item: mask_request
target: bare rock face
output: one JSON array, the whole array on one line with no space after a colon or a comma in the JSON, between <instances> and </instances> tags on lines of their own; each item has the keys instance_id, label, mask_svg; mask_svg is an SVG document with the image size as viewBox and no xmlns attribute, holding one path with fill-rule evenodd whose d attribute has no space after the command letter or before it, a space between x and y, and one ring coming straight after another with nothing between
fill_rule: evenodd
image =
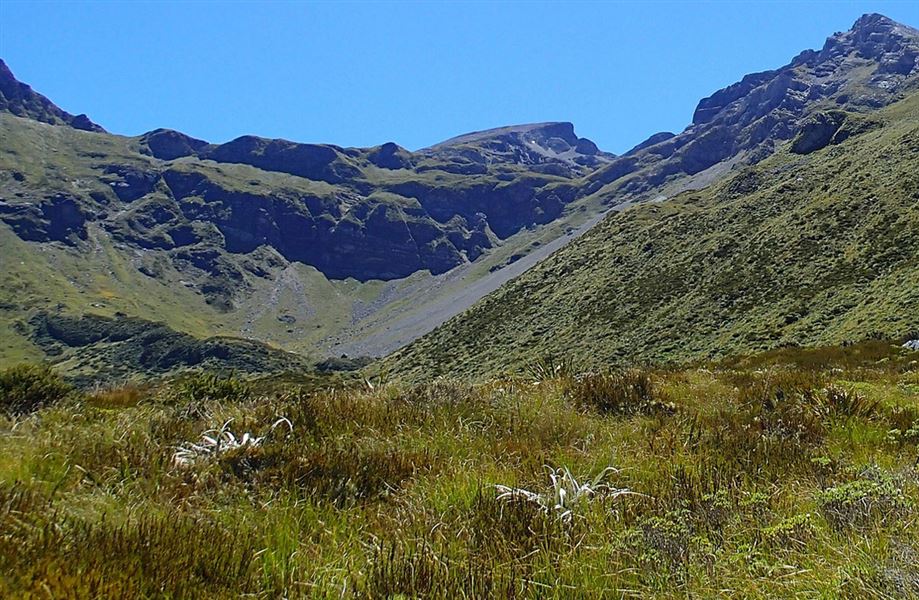
<instances>
[{"instance_id":1,"label":"bare rock face","mask_svg":"<svg viewBox=\"0 0 919 600\"><path fill-rule=\"evenodd\" d=\"M370 149L367 154L367 158L370 162L379 167L393 170L400 169L409 169L414 167L414 160L410 152L394 143L390 142L375 148Z\"/></svg>"},{"instance_id":2,"label":"bare rock face","mask_svg":"<svg viewBox=\"0 0 919 600\"><path fill-rule=\"evenodd\" d=\"M86 224L92 217L77 198L61 194L42 199L39 203L13 205L0 201L0 220L8 224L20 238L27 241L44 242L55 241L73 245L87 238Z\"/></svg>"},{"instance_id":3,"label":"bare rock face","mask_svg":"<svg viewBox=\"0 0 919 600\"><path fill-rule=\"evenodd\" d=\"M792 144L791 151L800 154L807 154L825 147L829 145L837 131L841 128L846 116L842 111L819 112L808 118L802 125L800 131Z\"/></svg>"},{"instance_id":4,"label":"bare rock face","mask_svg":"<svg viewBox=\"0 0 919 600\"><path fill-rule=\"evenodd\" d=\"M550 122L525 125L503 127L462 135L420 151L422 154L442 160L458 162L469 161L475 164L484 165L510 162L534 166L554 166L556 173L580 172L584 167L591 168L608 162L614 158L612 154L601 152L591 140L577 137L570 122Z\"/></svg>"},{"instance_id":5,"label":"bare rock face","mask_svg":"<svg viewBox=\"0 0 919 600\"><path fill-rule=\"evenodd\" d=\"M36 92L29 86L18 81L2 59L0 62L0 111L6 111L18 116L29 118L51 124L57 124L68 125L76 129L95 132L104 132L103 128L93 122L84 114L74 116L61 109L44 96Z\"/></svg>"}]
</instances>

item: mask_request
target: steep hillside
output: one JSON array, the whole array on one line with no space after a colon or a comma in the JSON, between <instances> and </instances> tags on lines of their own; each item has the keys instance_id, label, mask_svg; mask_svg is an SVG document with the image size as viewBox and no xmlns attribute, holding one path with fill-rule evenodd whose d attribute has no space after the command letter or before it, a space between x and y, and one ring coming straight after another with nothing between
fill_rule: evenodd
<instances>
[{"instance_id":1,"label":"steep hillside","mask_svg":"<svg viewBox=\"0 0 919 600\"><path fill-rule=\"evenodd\" d=\"M803 139L813 134L813 122L803 122L795 140L781 146L776 154L753 167L738 167L722 181L703 190L685 192L666 202L640 205L609 217L587 234L459 316L393 356L389 365L404 376L443 374L479 375L517 368L541 356L552 355L590 367L635 360L674 361L795 344L836 343L878 335L896 337L919 331L919 93L872 115L871 125L855 135L804 155L793 152Z\"/></svg>"},{"instance_id":2,"label":"steep hillside","mask_svg":"<svg viewBox=\"0 0 919 600\"><path fill-rule=\"evenodd\" d=\"M0 296L0 362L43 356L30 323L36 312L133 316L166 323L171 329L201 337L220 335L257 339L313 356L384 353L432 328L444 319L414 313L429 301L439 301L437 313L456 314L444 300L472 282L505 281L504 268L523 257L566 240L569 232L604 209L592 201L574 202L580 178L613 158L576 134L571 123L547 123L513 127L446 142L435 147L412 153L392 143L364 149L246 137L215 145L170 130L156 130L135 138L111 135L96 127L88 127L21 82L2 64L0 85L0 247L5 257ZM391 322L408 319L397 336L385 335Z\"/></svg>"}]
</instances>

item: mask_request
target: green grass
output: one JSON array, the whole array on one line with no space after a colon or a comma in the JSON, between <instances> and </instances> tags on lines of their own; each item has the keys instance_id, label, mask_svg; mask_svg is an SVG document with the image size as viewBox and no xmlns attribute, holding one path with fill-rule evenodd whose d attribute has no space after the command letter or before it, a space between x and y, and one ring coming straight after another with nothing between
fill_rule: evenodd
<instances>
[{"instance_id":1,"label":"green grass","mask_svg":"<svg viewBox=\"0 0 919 600\"><path fill-rule=\"evenodd\" d=\"M5 597L273 597L762 598L789 597L882 598L919 596L919 490L915 460L918 438L890 433L919 423L919 374L915 365L893 351L878 365L879 348L849 347L844 369L833 351L802 351L673 369L648 369L579 376L576 362L561 369L533 369L534 376L472 384L440 380L410 387L378 380L362 384L315 380L305 386L281 377L248 382L202 376L67 397L27 415L0 417L0 593ZM564 467L588 481L611 465L622 470L607 477L609 485L635 493L616 497L599 494L577 506L569 521L530 502L499 500L496 484L549 493L548 467ZM228 447L184 464L174 463L173 454L221 425L239 438L246 432L264 438L259 446ZM293 424L272 427L282 415Z\"/></svg>"},{"instance_id":2,"label":"green grass","mask_svg":"<svg viewBox=\"0 0 919 600\"><path fill-rule=\"evenodd\" d=\"M704 190L687 191L663 203L645 203L610 216L582 237L423 338L394 355L389 364L400 376L419 378L438 375L485 376L520 368L534 356L550 354L600 366L634 361L679 362L794 345L823 345L874 338L897 339L919 331L919 206L919 126L919 95L914 95L875 114L885 125L804 157L789 154L787 144L755 167L741 167Z\"/></svg>"}]
</instances>

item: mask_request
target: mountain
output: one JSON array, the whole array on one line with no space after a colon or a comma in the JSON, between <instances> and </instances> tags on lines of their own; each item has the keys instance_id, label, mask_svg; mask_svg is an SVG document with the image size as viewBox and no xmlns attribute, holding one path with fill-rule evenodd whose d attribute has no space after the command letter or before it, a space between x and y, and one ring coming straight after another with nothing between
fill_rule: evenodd
<instances>
[{"instance_id":1,"label":"mountain","mask_svg":"<svg viewBox=\"0 0 919 600\"><path fill-rule=\"evenodd\" d=\"M617 203L629 200L668 197L685 189L703 187L737 164L753 164L771 155L778 145L799 135L808 136L811 141L798 145L799 152L813 151L830 143L838 129L848 132L837 137L837 141L863 126L858 116L900 100L919 88L915 65L919 54L919 31L877 14L868 14L857 20L851 30L830 36L820 51L806 50L779 69L752 74L700 101L694 112L692 123L680 134L660 133L588 176L582 193L600 194L609 202ZM810 118L811 129L802 129L802 121Z\"/></svg>"},{"instance_id":2,"label":"mountain","mask_svg":"<svg viewBox=\"0 0 919 600\"><path fill-rule=\"evenodd\" d=\"M20 82L16 79L4 61L0 58L0 111L1 111L51 124L65 125L85 131L104 132L102 127L94 123L84 114L74 116L59 108L44 96L32 90L30 86Z\"/></svg>"},{"instance_id":3,"label":"mountain","mask_svg":"<svg viewBox=\"0 0 919 600\"><path fill-rule=\"evenodd\" d=\"M0 320L8 341L0 350L0 360L44 356L31 323L36 314L127 316L164 323L176 331L204 338L217 335L256 339L312 356L383 353L429 330L491 289L507 278L507 266L571 239L566 235L604 209L576 199L579 179L614 158L586 139L577 137L571 123L545 123L510 127L463 136L414 153L391 142L370 148L349 148L246 136L218 145L162 128L134 137L111 135L82 117L71 116L15 78L4 63L0 117L0 248L10 259L0 295ZM479 282L482 292L468 295L471 282ZM431 302L439 303L434 315L424 309ZM401 334L386 334L397 323Z\"/></svg>"},{"instance_id":4,"label":"mountain","mask_svg":"<svg viewBox=\"0 0 919 600\"><path fill-rule=\"evenodd\" d=\"M564 121L510 126L465 134L415 152L390 143L366 149L245 136L219 145L163 128L134 137L116 136L67 113L14 78L4 64L0 124L0 249L8 266L0 276L0 361L53 356L69 365L75 356L109 357L107 336L87 347L47 342L37 324L43 319L134 318L198 340L240 338L311 357L385 355L445 324L389 361L401 373L439 372L478 373L500 370L543 352L590 357L595 362L635 358L679 360L726 351L899 332L912 326L908 260L915 258L911 239L897 237L915 226L912 216L911 108L919 87L919 32L874 13L775 70L752 74L698 102L691 124L680 133L660 132L621 156L603 152ZM868 292L881 308L869 310L857 295Z\"/></svg>"},{"instance_id":5,"label":"mountain","mask_svg":"<svg viewBox=\"0 0 919 600\"><path fill-rule=\"evenodd\" d=\"M642 203L612 215L577 240L459 316L392 356L389 368L408 377L439 374L484 375L517 368L545 356L570 359L587 368L643 360L655 362L681 361L795 344L828 344L874 337L894 338L919 333L919 96L917 91L919 32L874 14L858 20L852 30L829 38L821 51L805 51L784 68L750 76L700 102L692 125L677 136L662 135L586 177L604 186L594 191L618 203L644 197L661 198L676 190L666 202ZM627 163L634 171L614 177ZM709 178L692 178L708 168Z\"/></svg>"}]
</instances>

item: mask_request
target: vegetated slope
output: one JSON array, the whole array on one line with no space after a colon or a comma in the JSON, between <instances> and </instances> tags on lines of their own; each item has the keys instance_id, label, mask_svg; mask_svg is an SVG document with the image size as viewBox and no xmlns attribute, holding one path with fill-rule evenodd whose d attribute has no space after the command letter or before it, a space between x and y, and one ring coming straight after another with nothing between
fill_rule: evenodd
<instances>
[{"instance_id":1,"label":"vegetated slope","mask_svg":"<svg viewBox=\"0 0 919 600\"><path fill-rule=\"evenodd\" d=\"M570 123L546 123L481 132L414 153L392 144L363 149L243 136L225 144L210 144L171 130L158 130L133 138L111 135L98 127L87 127L21 82L0 62L0 247L5 257L0 304L0 361L42 357L29 324L36 311L115 316L119 313L163 322L177 331L201 337L219 335L252 338L316 356L330 354L343 345L368 353L379 349L353 343L369 327L362 322L373 317L373 328L385 330L390 308L399 314L401 300L422 306L436 284L442 295L453 289L436 277L473 263L484 268L465 269L466 278L480 279L602 210L600 206L570 206L579 189L573 182L613 158L576 134Z\"/></svg>"},{"instance_id":2,"label":"vegetated slope","mask_svg":"<svg viewBox=\"0 0 919 600\"><path fill-rule=\"evenodd\" d=\"M652 370L494 381L481 385L439 380L416 386L356 384L347 380L266 378L253 382L204 374L140 386L116 386L71 395L53 375L35 367L0 371L0 598L423 598L429 600L468 598L567 600L571 598L743 599L807 598L914 598L919 590L919 484L915 462L919 443L919 352L875 342L840 349L802 350L685 370Z\"/></svg>"},{"instance_id":3,"label":"vegetated slope","mask_svg":"<svg viewBox=\"0 0 919 600\"><path fill-rule=\"evenodd\" d=\"M740 168L730 177L703 190L686 192L667 202L640 205L610 217L576 241L476 305L393 356L389 363L401 374L482 374L517 367L538 356L552 354L590 367L635 360L672 361L795 344L835 343L878 335L898 337L919 329L919 95L915 95L875 114L867 131L803 156L790 151L813 131L806 123L796 139L756 166Z\"/></svg>"}]
</instances>

